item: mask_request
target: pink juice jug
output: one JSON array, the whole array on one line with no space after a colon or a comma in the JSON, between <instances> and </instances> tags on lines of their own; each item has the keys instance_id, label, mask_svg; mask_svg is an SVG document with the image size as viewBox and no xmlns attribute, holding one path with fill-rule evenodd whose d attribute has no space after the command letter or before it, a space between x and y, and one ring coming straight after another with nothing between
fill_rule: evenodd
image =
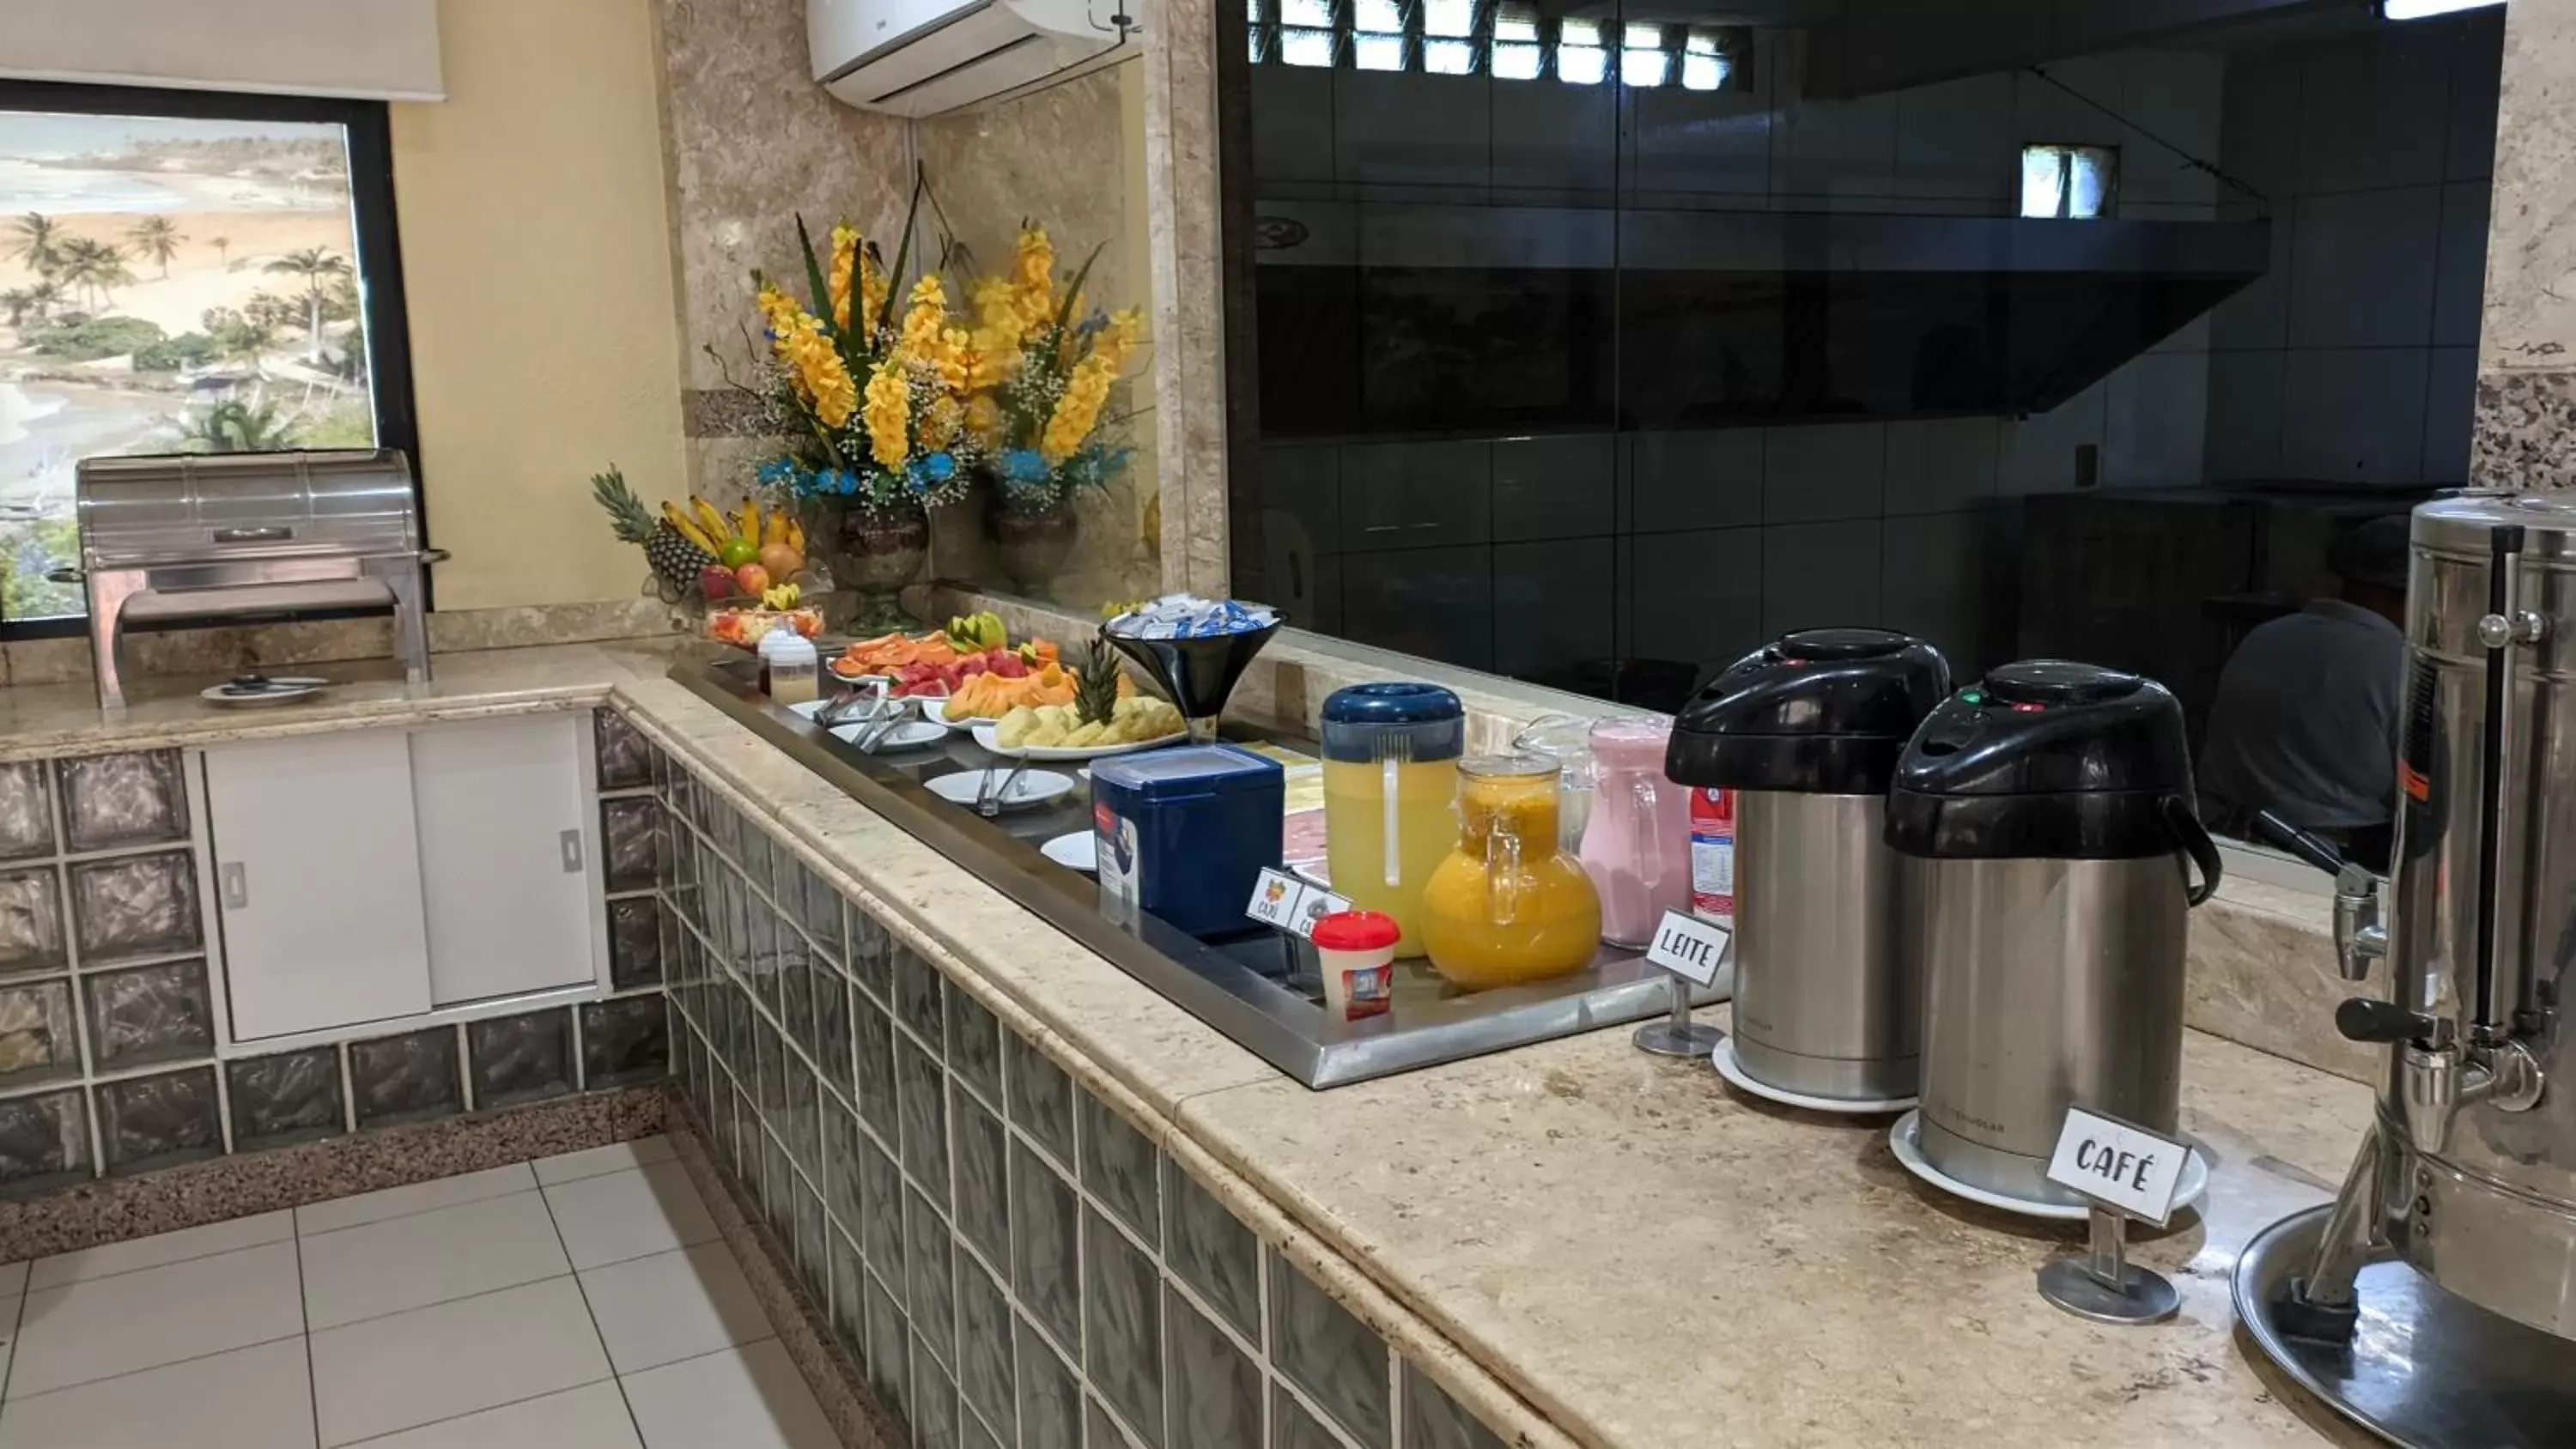
<instances>
[{"instance_id":1,"label":"pink juice jug","mask_svg":"<svg viewBox=\"0 0 2576 1449\"><path fill-rule=\"evenodd\" d=\"M1597 777L1593 807L1578 853L1601 898L1603 940L1621 947L1642 947L1650 941L1664 910L1690 911L1692 885L1688 791L1664 776L1670 722L1662 719L1624 717L1601 720L1591 728L1590 741Z\"/></svg>"}]
</instances>

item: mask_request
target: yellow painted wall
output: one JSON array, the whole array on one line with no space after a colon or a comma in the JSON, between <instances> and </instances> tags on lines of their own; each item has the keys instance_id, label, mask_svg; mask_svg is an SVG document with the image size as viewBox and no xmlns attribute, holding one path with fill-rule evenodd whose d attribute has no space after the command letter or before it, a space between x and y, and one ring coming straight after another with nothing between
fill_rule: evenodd
<instances>
[{"instance_id":1,"label":"yellow painted wall","mask_svg":"<svg viewBox=\"0 0 2576 1449\"><path fill-rule=\"evenodd\" d=\"M421 438L420 459L432 541L455 556L435 572L441 610L635 597L647 573L639 551L614 541L589 493L588 476L613 460L649 506L684 492L678 337L657 86L656 38L647 0L441 0L438 15L448 100L391 107L395 182Z\"/></svg>"}]
</instances>

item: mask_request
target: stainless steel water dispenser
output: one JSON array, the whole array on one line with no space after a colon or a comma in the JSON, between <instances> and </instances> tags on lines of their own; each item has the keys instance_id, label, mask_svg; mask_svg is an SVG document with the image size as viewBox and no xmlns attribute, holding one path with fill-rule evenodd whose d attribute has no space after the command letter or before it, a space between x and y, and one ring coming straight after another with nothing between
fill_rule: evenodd
<instances>
[{"instance_id":1,"label":"stainless steel water dispenser","mask_svg":"<svg viewBox=\"0 0 2576 1449\"><path fill-rule=\"evenodd\" d=\"M2359 981L2385 964L2386 991L2343 1003L2335 1020L2345 1036L2386 1048L2377 1115L2335 1204L2276 1223L2245 1252L2236 1277L2237 1306L2263 1350L2344 1414L2403 1444L2576 1444L2576 1102L2576 1048L2562 1020L2576 956L2576 502L2481 495L2428 502L2413 515L2392 873L2383 888L2346 867L2335 917L2344 975Z\"/></svg>"}]
</instances>

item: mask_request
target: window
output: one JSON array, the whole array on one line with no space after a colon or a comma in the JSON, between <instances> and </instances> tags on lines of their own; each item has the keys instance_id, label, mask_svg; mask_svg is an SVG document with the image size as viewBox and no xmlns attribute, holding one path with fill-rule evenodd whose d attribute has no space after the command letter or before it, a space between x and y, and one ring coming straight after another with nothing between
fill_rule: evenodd
<instances>
[{"instance_id":1,"label":"window","mask_svg":"<svg viewBox=\"0 0 2576 1449\"><path fill-rule=\"evenodd\" d=\"M393 225L386 113L382 104L0 81L0 628L17 634L79 632L84 602L79 586L50 582L48 572L76 561L75 466L86 455L414 445Z\"/></svg>"},{"instance_id":2,"label":"window","mask_svg":"<svg viewBox=\"0 0 2576 1449\"><path fill-rule=\"evenodd\" d=\"M2115 198L2118 163L2117 148L2092 146L2030 145L2022 153L2020 215L2026 218L2093 219L2109 215Z\"/></svg>"}]
</instances>

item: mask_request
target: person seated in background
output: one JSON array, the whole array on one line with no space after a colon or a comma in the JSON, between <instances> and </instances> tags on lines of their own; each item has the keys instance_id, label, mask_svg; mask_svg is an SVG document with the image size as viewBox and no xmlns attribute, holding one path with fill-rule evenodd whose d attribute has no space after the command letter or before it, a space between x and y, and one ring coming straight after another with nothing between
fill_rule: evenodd
<instances>
[{"instance_id":1,"label":"person seated in background","mask_svg":"<svg viewBox=\"0 0 2576 1449\"><path fill-rule=\"evenodd\" d=\"M2377 871L2387 867L2395 802L2395 774L2406 649L2403 625L2409 534L2407 515L2371 518L2332 541L2326 563L2340 581L2338 597L2313 599L2300 611L2266 623L2249 632L2221 672L2209 714L2198 775L2203 817L2214 829L2252 840L2251 817L2263 810L2343 846L2349 857Z\"/></svg>"}]
</instances>

